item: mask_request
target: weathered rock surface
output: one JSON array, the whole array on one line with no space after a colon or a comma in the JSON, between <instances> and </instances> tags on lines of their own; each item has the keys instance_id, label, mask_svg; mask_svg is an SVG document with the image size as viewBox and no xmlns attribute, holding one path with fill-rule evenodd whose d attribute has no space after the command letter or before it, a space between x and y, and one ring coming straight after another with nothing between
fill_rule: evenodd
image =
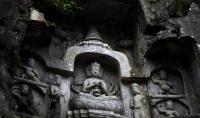
<instances>
[{"instance_id":1,"label":"weathered rock surface","mask_svg":"<svg viewBox=\"0 0 200 118\"><path fill-rule=\"evenodd\" d=\"M200 117L200 72L200 26L200 4L199 0L113 0L21 0L1 0L0 3L0 108L0 118L10 117L31 118L103 118L107 117L112 118L162 118L185 117Z\"/></svg>"}]
</instances>

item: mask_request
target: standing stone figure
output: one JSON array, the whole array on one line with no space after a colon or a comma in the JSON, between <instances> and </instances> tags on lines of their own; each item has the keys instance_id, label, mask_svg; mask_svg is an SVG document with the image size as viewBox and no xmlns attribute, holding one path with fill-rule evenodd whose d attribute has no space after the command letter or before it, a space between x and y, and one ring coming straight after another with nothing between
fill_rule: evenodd
<instances>
[{"instance_id":1,"label":"standing stone figure","mask_svg":"<svg viewBox=\"0 0 200 118\"><path fill-rule=\"evenodd\" d=\"M55 75L54 80L52 83L54 84L50 85L49 92L50 101L49 112L50 110L49 116L53 118L59 117L60 109L60 100L61 92L60 87L61 81L60 83L61 79L61 76L59 75Z\"/></svg>"},{"instance_id":2,"label":"standing stone figure","mask_svg":"<svg viewBox=\"0 0 200 118\"><path fill-rule=\"evenodd\" d=\"M147 101L145 99L144 95L142 95L142 92L138 84L134 83L131 85L134 98L133 99L133 105L132 105L134 109L134 114L135 118L149 118L148 114L147 105Z\"/></svg>"}]
</instances>

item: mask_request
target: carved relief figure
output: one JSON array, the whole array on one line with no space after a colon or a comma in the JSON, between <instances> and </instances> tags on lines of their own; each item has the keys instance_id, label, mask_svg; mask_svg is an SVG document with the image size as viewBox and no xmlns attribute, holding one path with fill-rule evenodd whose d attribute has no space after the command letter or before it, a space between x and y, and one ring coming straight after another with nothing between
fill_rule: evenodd
<instances>
[{"instance_id":1,"label":"carved relief figure","mask_svg":"<svg viewBox=\"0 0 200 118\"><path fill-rule=\"evenodd\" d=\"M89 94L97 97L100 96L106 96L108 95L107 86L105 82L105 80L104 82L101 78L103 69L102 70L101 65L96 62L92 63L91 64L86 70L86 73L89 78L88 78L84 81L83 88L83 92L85 93L89 93Z\"/></svg>"},{"instance_id":2,"label":"carved relief figure","mask_svg":"<svg viewBox=\"0 0 200 118\"><path fill-rule=\"evenodd\" d=\"M149 90L149 94L151 99L151 103L153 110L154 111L153 116L157 118L163 117L164 118L171 118L176 117L182 115L188 114L187 104L186 99L184 92L184 89L181 77L178 72L177 72L170 70L165 69L161 69L154 73L154 74L149 82L149 86L148 84ZM177 85L178 83L178 86L174 86Z\"/></svg>"},{"instance_id":3,"label":"carved relief figure","mask_svg":"<svg viewBox=\"0 0 200 118\"><path fill-rule=\"evenodd\" d=\"M95 62L86 67L86 77L87 77L83 82L82 90L79 92L77 97L73 98L72 102L72 106L76 109L82 109L87 110L91 109L100 110L111 111L118 112L118 113L122 112L122 103L117 96L111 95L109 95L107 83L102 79L103 70L100 64L101 63Z\"/></svg>"},{"instance_id":4,"label":"carved relief figure","mask_svg":"<svg viewBox=\"0 0 200 118\"><path fill-rule=\"evenodd\" d=\"M39 74L35 66L35 60L32 58L28 58L28 62L27 66L18 64L24 70L22 74L21 72L21 75L14 76L13 84L12 89L13 101L15 101L14 107L13 109L21 113L25 113L29 115L36 115L38 116L43 115L44 111L45 112L44 108L45 108L43 100L44 96L45 96L48 89L48 88L47 84L39 81Z\"/></svg>"},{"instance_id":5,"label":"carved relief figure","mask_svg":"<svg viewBox=\"0 0 200 118\"><path fill-rule=\"evenodd\" d=\"M131 85L133 93L134 99L133 107L136 109L140 109L143 105L144 104L142 100L143 96L142 98L141 91L138 89L140 89L138 84L135 83Z\"/></svg>"},{"instance_id":6,"label":"carved relief figure","mask_svg":"<svg viewBox=\"0 0 200 118\"><path fill-rule=\"evenodd\" d=\"M173 87L172 83L167 80L167 72L164 70L160 70L157 75L152 78L153 83L154 83L160 86L161 89L159 93L161 94L174 93L173 91Z\"/></svg>"},{"instance_id":7,"label":"carved relief figure","mask_svg":"<svg viewBox=\"0 0 200 118\"><path fill-rule=\"evenodd\" d=\"M142 92L138 84L135 83L131 85L132 90L133 94L134 98L133 96L132 106L134 110L134 117L137 118L147 118L149 117L148 114L147 102L144 96L143 94L142 96Z\"/></svg>"},{"instance_id":8,"label":"carved relief figure","mask_svg":"<svg viewBox=\"0 0 200 118\"><path fill-rule=\"evenodd\" d=\"M55 75L55 82L51 85L49 90L49 94L51 98L51 101L54 102L58 102L59 99L61 95L60 85L60 81L61 77L60 75Z\"/></svg>"},{"instance_id":9,"label":"carved relief figure","mask_svg":"<svg viewBox=\"0 0 200 118\"><path fill-rule=\"evenodd\" d=\"M35 66L36 62L35 59L31 58L28 58L28 62L27 66L25 65L18 64L19 66L20 67L24 69L24 71L21 76L14 76L14 79L17 81L19 81L31 84L37 87L36 88L36 89L40 89L38 90L44 94L46 93L47 89L48 88L46 83L42 83L39 79L39 74Z\"/></svg>"},{"instance_id":10,"label":"carved relief figure","mask_svg":"<svg viewBox=\"0 0 200 118\"><path fill-rule=\"evenodd\" d=\"M28 65L29 66L21 65L19 66L25 69L25 72L22 76L22 78L27 79L33 80L39 82L38 76L38 72L35 68L35 60L33 58L29 58Z\"/></svg>"},{"instance_id":11,"label":"carved relief figure","mask_svg":"<svg viewBox=\"0 0 200 118\"><path fill-rule=\"evenodd\" d=\"M20 85L16 85L12 87L12 92L13 96L16 100L16 104L14 106L14 110L21 112L27 113L33 115L37 115L37 113L35 109L34 108L33 103L33 99L32 99L33 97L31 93L31 91L28 85L26 84L22 84Z\"/></svg>"},{"instance_id":12,"label":"carved relief figure","mask_svg":"<svg viewBox=\"0 0 200 118\"><path fill-rule=\"evenodd\" d=\"M50 104L50 108L49 108L51 112L50 116L53 117L59 117L59 115L60 107L59 109L60 103L59 105L61 93L60 86L61 76L59 75L55 75L55 79L53 84L51 85L50 86L49 90Z\"/></svg>"},{"instance_id":13,"label":"carved relief figure","mask_svg":"<svg viewBox=\"0 0 200 118\"><path fill-rule=\"evenodd\" d=\"M176 110L175 112L174 105L173 101L169 100L170 101L166 101L164 105L162 104L157 106L158 112L162 114L163 114L169 118L173 118L179 116L179 114Z\"/></svg>"}]
</instances>

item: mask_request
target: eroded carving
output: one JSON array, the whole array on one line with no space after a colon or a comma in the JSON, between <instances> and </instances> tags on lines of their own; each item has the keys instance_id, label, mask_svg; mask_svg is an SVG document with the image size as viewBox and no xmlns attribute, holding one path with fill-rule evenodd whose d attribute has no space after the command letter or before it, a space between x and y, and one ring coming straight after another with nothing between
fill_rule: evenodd
<instances>
[{"instance_id":1,"label":"eroded carving","mask_svg":"<svg viewBox=\"0 0 200 118\"><path fill-rule=\"evenodd\" d=\"M39 82L38 76L38 72L35 68L35 60L33 58L29 58L28 65L29 66L21 65L19 66L22 67L25 71L25 72L22 76L23 79L28 79Z\"/></svg>"},{"instance_id":2,"label":"eroded carving","mask_svg":"<svg viewBox=\"0 0 200 118\"><path fill-rule=\"evenodd\" d=\"M165 115L169 118L173 118L179 116L179 113L174 109L174 105L173 101L169 100L169 101L164 102L164 104L161 104L157 105L158 112Z\"/></svg>"},{"instance_id":3,"label":"eroded carving","mask_svg":"<svg viewBox=\"0 0 200 118\"><path fill-rule=\"evenodd\" d=\"M175 72L164 69L161 69L157 71L151 76L151 81L150 81L148 86L149 88L150 97L151 101L152 109L155 109L152 116L157 117L170 118L177 117L184 114L188 114L188 112L185 94L184 91L183 84L181 83L181 79L179 75L176 73ZM179 84L178 86L176 85Z\"/></svg>"},{"instance_id":4,"label":"eroded carving","mask_svg":"<svg viewBox=\"0 0 200 118\"><path fill-rule=\"evenodd\" d=\"M157 75L153 77L152 78L153 83L157 84L161 88L159 92L159 94L166 94L173 93L173 87L172 83L167 80L167 72L164 70L160 70L162 71L159 71Z\"/></svg>"},{"instance_id":5,"label":"eroded carving","mask_svg":"<svg viewBox=\"0 0 200 118\"><path fill-rule=\"evenodd\" d=\"M87 110L92 109L99 110L112 111L118 113L122 113L123 109L123 105L118 96L112 95L109 94L108 87L106 83L102 78L103 70L100 64L101 63L95 62L93 63L92 63L87 67L86 68L86 77L88 77L84 80L82 88L79 92L77 97L73 98L72 102L73 104L71 105L75 108L73 109L80 109Z\"/></svg>"},{"instance_id":6,"label":"eroded carving","mask_svg":"<svg viewBox=\"0 0 200 118\"><path fill-rule=\"evenodd\" d=\"M34 109L33 99L33 95L32 95L30 87L26 84L20 84L22 85L17 84L13 86L12 89L12 94L16 101L16 103L14 105L14 110L19 112L26 113L33 115L38 115L38 114L35 108Z\"/></svg>"},{"instance_id":7,"label":"eroded carving","mask_svg":"<svg viewBox=\"0 0 200 118\"><path fill-rule=\"evenodd\" d=\"M49 89L50 105L50 109L49 107L50 113L50 117L54 118L55 117L59 117L60 109L60 102L61 92L60 88L61 82L60 84L61 80L61 76L59 75L55 75L54 79L55 79L52 85L51 84Z\"/></svg>"},{"instance_id":8,"label":"eroded carving","mask_svg":"<svg viewBox=\"0 0 200 118\"><path fill-rule=\"evenodd\" d=\"M134 117L137 118L149 118L149 113L148 109L147 100L145 96L143 91L141 89L139 85L135 83L134 82L131 86L131 87L133 94L133 101L131 101L132 105L130 106L133 108L134 112Z\"/></svg>"},{"instance_id":9,"label":"eroded carving","mask_svg":"<svg viewBox=\"0 0 200 118\"><path fill-rule=\"evenodd\" d=\"M45 108L44 104L45 104L43 100L44 100L44 96L46 95L48 90L48 86L47 84L40 81L39 77L39 73L35 66L36 62L34 58L28 58L28 61L26 65L18 64L18 65L21 70L22 67L22 71L20 75L19 74L15 76L14 77L12 89L13 100L14 102L12 106L15 111L19 112L20 116L32 115L36 117L37 116L44 116L44 112L45 112L44 108ZM27 115L24 115L25 114Z\"/></svg>"},{"instance_id":10,"label":"eroded carving","mask_svg":"<svg viewBox=\"0 0 200 118\"><path fill-rule=\"evenodd\" d=\"M192 58L196 56L193 47L196 42L187 35L197 36L199 29L190 25L197 24L199 11L196 5L191 5L189 13L187 13L190 4L192 0L137 0L130 1L100 0L90 0L76 3L78 8L83 6L83 10L76 10L69 14L65 14L66 11L60 11L60 7L65 7L65 0L0 0L0 103L0 117L41 118L99 118L120 118L124 117L131 118L162 118L180 117L189 114L191 115L199 113L198 87L199 73L198 59ZM148 84L145 80L153 66L170 66L180 70L181 74L174 73L169 69L156 70L149 79ZM84 40L84 36L88 27L92 22L99 30L99 33L93 26ZM151 106L152 115L148 114L148 102L146 98L148 95ZM181 16L189 15L188 16L170 20L169 18ZM182 56L176 58L176 54L180 52ZM145 34L149 35L149 42L145 35ZM100 9L95 7L97 6L104 6ZM173 56L166 59L163 58ZM62 2L61 5L57 2Z\"/></svg>"},{"instance_id":11,"label":"eroded carving","mask_svg":"<svg viewBox=\"0 0 200 118\"><path fill-rule=\"evenodd\" d=\"M105 82L106 81L101 80L102 76L103 69L101 68L100 64L99 64L96 62L92 63L91 64L86 70L86 73L88 78L84 81L83 88L83 92L97 97L102 96L107 96L108 94L107 86Z\"/></svg>"}]
</instances>

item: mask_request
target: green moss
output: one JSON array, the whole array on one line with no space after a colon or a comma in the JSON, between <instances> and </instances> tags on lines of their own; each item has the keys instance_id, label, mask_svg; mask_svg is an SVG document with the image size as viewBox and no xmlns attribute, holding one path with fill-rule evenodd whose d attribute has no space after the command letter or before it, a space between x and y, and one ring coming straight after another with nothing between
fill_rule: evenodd
<instances>
[{"instance_id":1,"label":"green moss","mask_svg":"<svg viewBox=\"0 0 200 118\"><path fill-rule=\"evenodd\" d=\"M78 6L77 2L79 1L77 0L59 0L58 4L59 8L61 8L62 11L68 14L69 13L73 13L75 9L76 10L80 10L81 8L82 7Z\"/></svg>"},{"instance_id":2,"label":"green moss","mask_svg":"<svg viewBox=\"0 0 200 118\"><path fill-rule=\"evenodd\" d=\"M190 3L191 5L192 0L176 0L176 9L177 15L181 16L184 15L189 7Z\"/></svg>"},{"instance_id":3,"label":"green moss","mask_svg":"<svg viewBox=\"0 0 200 118\"><path fill-rule=\"evenodd\" d=\"M22 118L20 116L16 116L16 118Z\"/></svg>"}]
</instances>

